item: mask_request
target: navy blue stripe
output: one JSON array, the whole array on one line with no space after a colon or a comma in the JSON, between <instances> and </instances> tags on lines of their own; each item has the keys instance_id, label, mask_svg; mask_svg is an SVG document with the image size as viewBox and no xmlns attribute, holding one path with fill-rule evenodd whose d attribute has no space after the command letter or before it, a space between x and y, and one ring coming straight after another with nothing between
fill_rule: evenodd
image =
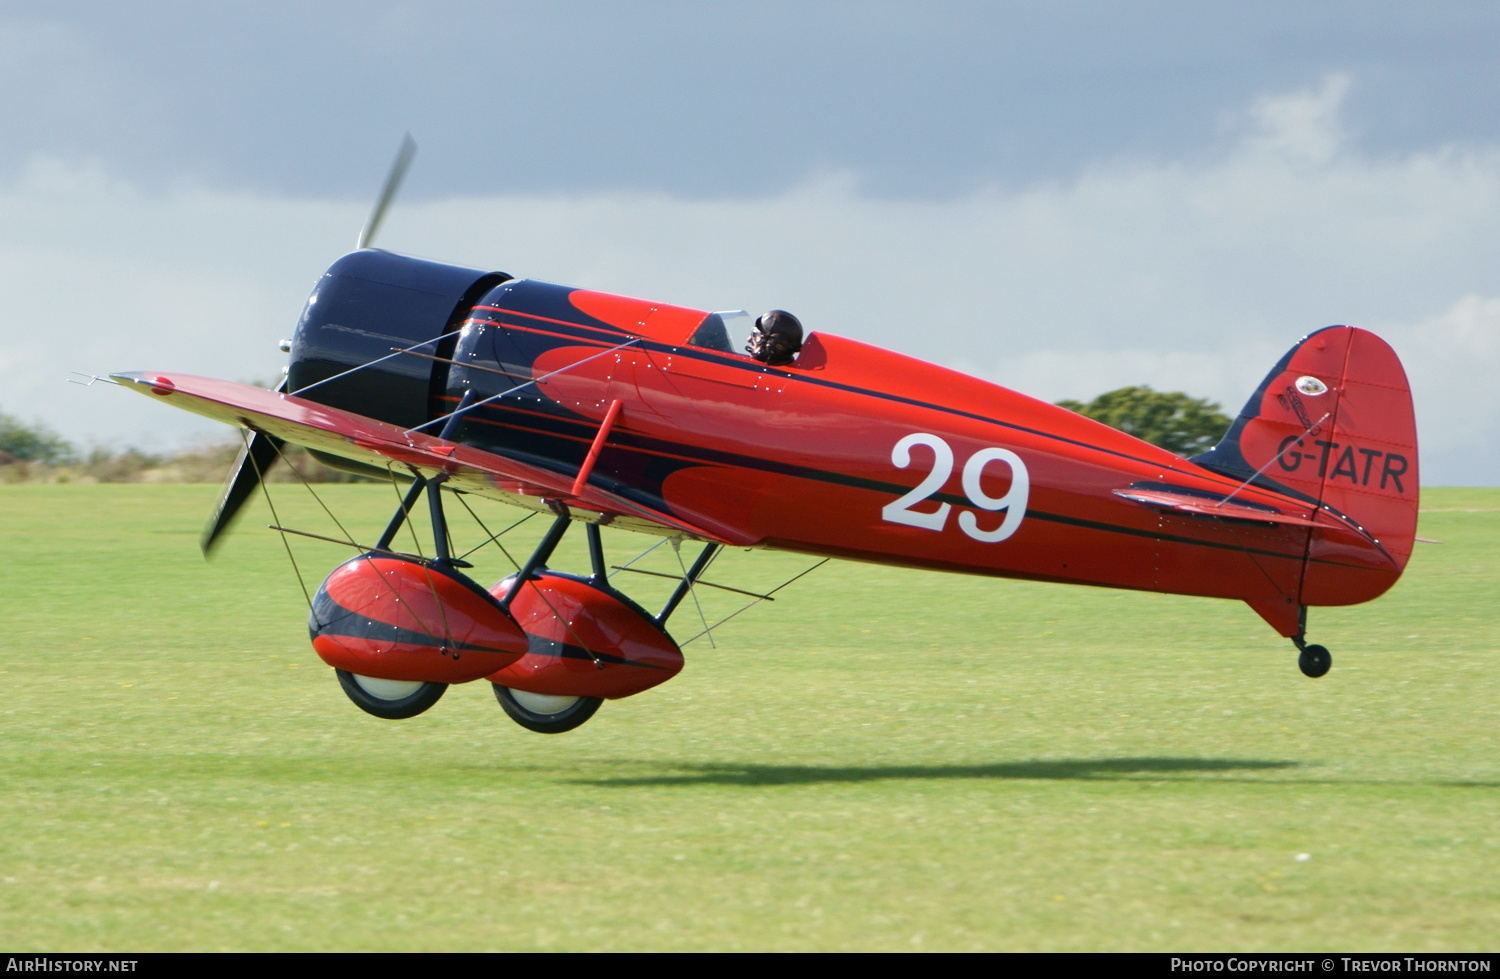
<instances>
[{"instance_id":1,"label":"navy blue stripe","mask_svg":"<svg viewBox=\"0 0 1500 979\"><path fill-rule=\"evenodd\" d=\"M646 669L665 670L669 667L629 659L619 655L604 653L592 653L583 647L560 641L528 634L528 654L555 658L607 663L617 665L627 665Z\"/></svg>"},{"instance_id":2,"label":"navy blue stripe","mask_svg":"<svg viewBox=\"0 0 1500 979\"><path fill-rule=\"evenodd\" d=\"M321 587L314 598L310 626L310 630L315 637L319 635L433 647L443 651L457 659L457 652L480 652L505 655L508 651L470 643L454 641L379 621L354 612L339 604Z\"/></svg>"}]
</instances>

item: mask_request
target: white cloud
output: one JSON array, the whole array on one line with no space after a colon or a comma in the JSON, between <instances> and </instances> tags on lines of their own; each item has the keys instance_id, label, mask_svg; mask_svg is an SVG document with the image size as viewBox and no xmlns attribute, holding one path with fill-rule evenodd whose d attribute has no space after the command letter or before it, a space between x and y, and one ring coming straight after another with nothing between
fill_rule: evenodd
<instances>
[{"instance_id":1,"label":"white cloud","mask_svg":"<svg viewBox=\"0 0 1500 979\"><path fill-rule=\"evenodd\" d=\"M1246 140L1245 148L1251 152L1259 151L1287 160L1303 160L1310 164L1325 164L1331 161L1340 149L1344 138L1341 126L1340 111L1344 99L1351 87L1351 78L1346 74L1337 73L1326 76L1321 90L1256 98L1249 112L1257 124L1258 132Z\"/></svg>"},{"instance_id":2,"label":"white cloud","mask_svg":"<svg viewBox=\"0 0 1500 979\"><path fill-rule=\"evenodd\" d=\"M1279 354L1310 329L1342 321L1368 326L1390 339L1408 366L1416 397L1427 482L1500 483L1500 403L1489 380L1500 371L1500 151L1435 148L1400 159L1363 157L1341 132L1339 107L1351 80L1333 75L1314 90L1257 99L1242 116L1247 130L1215 160L1101 165L1079 179L941 201L871 200L849 174L824 174L785 194L765 199L704 201L643 194L458 199L393 209L379 242L398 251L701 307L791 308L811 327L859 337L979 374L1045 399L1085 397L1132 382L1213 397L1235 411ZM163 366L236 377L266 376L280 365L274 342L288 331L315 276L351 242L365 215L363 206L230 196L195 188L151 199L91 168L38 161L22 184L0 192L0 409L44 416L73 437L118 438L181 422L118 393L62 387L62 370Z\"/></svg>"},{"instance_id":3,"label":"white cloud","mask_svg":"<svg viewBox=\"0 0 1500 979\"><path fill-rule=\"evenodd\" d=\"M26 418L38 417L74 440L165 448L223 430L202 420L97 386L87 390L64 383L69 371L105 373L125 369L177 369L246 380L276 377L284 360L274 343L290 331L304 299L329 257L352 244L353 234L335 235L333 230L359 226L360 208L219 194L203 189L184 189L167 196L147 195L90 164L72 165L37 159L16 186L0 191L0 410Z\"/></svg>"},{"instance_id":4,"label":"white cloud","mask_svg":"<svg viewBox=\"0 0 1500 979\"><path fill-rule=\"evenodd\" d=\"M1428 475L1436 465L1442 483L1467 485L1500 483L1500 384L1495 383L1500 366L1500 299L1471 295L1460 298L1448 309L1414 324L1371 325L1400 351L1416 398L1425 482L1438 481Z\"/></svg>"}]
</instances>

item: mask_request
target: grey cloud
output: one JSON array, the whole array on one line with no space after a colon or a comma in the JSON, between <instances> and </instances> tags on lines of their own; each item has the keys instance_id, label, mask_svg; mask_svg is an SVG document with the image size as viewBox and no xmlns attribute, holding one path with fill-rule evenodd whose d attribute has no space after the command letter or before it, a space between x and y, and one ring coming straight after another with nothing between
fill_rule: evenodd
<instances>
[{"instance_id":1,"label":"grey cloud","mask_svg":"<svg viewBox=\"0 0 1500 979\"><path fill-rule=\"evenodd\" d=\"M648 191L706 199L779 194L824 171L855 174L864 193L876 197L959 198L991 184L1017 189L1045 179L1072 180L1102 160L1166 161L1213 153L1236 134L1215 128L1225 106L1243 105L1257 92L1304 86L1334 69L1361 79L1345 108L1351 132L1369 153L1404 153L1440 142L1500 140L1500 75L1491 69L1500 38L1500 15L1487 5L1370 3L868 3L386 3L206 5L195 3L9 3L0 18L0 75L12 97L0 104L0 173L15 177L37 153L76 164L93 159L139 186L165 188L195 182L265 194L365 200L402 130L412 130L428 152L408 191L414 201L463 194Z\"/></svg>"}]
</instances>

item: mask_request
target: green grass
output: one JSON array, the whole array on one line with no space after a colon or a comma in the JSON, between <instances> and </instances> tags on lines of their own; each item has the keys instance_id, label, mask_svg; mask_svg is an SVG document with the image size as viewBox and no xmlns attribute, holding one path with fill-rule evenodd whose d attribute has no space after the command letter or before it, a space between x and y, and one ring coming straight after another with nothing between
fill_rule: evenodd
<instances>
[{"instance_id":1,"label":"green grass","mask_svg":"<svg viewBox=\"0 0 1500 979\"><path fill-rule=\"evenodd\" d=\"M689 667L667 686L605 707L584 728L556 738L530 734L506 720L484 683L455 687L423 717L381 722L350 705L306 641L306 606L264 509L252 513L212 564L198 557L195 538L216 486L0 486L4 616L0 671L0 944L11 949L1404 949L1493 949L1500 915L1500 621L1500 490L1426 490L1421 532L1446 543L1421 546L1401 584L1370 606L1312 612L1310 635L1335 655L1327 678L1304 679L1290 647L1241 604L969 578L833 563L688 649ZM392 506L389 486L331 486L321 491L361 539L373 539ZM783 554L729 554L710 578L764 588L809 563ZM333 528L300 487L277 487L282 519L321 533ZM310 588L341 555L332 545L294 543ZM650 541L621 533L605 538L614 558ZM487 583L505 570L498 552L475 575ZM496 529L511 511L485 503L479 513ZM514 532L521 546L541 533L540 518ZM663 571L676 561L665 547L647 558Z\"/></svg>"}]
</instances>

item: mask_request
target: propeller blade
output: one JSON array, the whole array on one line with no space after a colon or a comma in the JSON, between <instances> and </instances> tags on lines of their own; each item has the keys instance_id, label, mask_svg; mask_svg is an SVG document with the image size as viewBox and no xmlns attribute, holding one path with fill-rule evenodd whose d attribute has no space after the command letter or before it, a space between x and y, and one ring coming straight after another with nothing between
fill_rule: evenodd
<instances>
[{"instance_id":1,"label":"propeller blade","mask_svg":"<svg viewBox=\"0 0 1500 979\"><path fill-rule=\"evenodd\" d=\"M414 158L417 146L408 132L404 137L397 155L374 207L357 241L357 248L362 249L370 247L387 209L394 198Z\"/></svg>"},{"instance_id":2,"label":"propeller blade","mask_svg":"<svg viewBox=\"0 0 1500 979\"><path fill-rule=\"evenodd\" d=\"M247 443L242 446L224 486L220 500L206 523L200 538L200 547L205 557L209 557L221 536L231 523L241 507L259 486L262 476L279 457L279 449L285 442L273 436L254 431Z\"/></svg>"}]
</instances>

